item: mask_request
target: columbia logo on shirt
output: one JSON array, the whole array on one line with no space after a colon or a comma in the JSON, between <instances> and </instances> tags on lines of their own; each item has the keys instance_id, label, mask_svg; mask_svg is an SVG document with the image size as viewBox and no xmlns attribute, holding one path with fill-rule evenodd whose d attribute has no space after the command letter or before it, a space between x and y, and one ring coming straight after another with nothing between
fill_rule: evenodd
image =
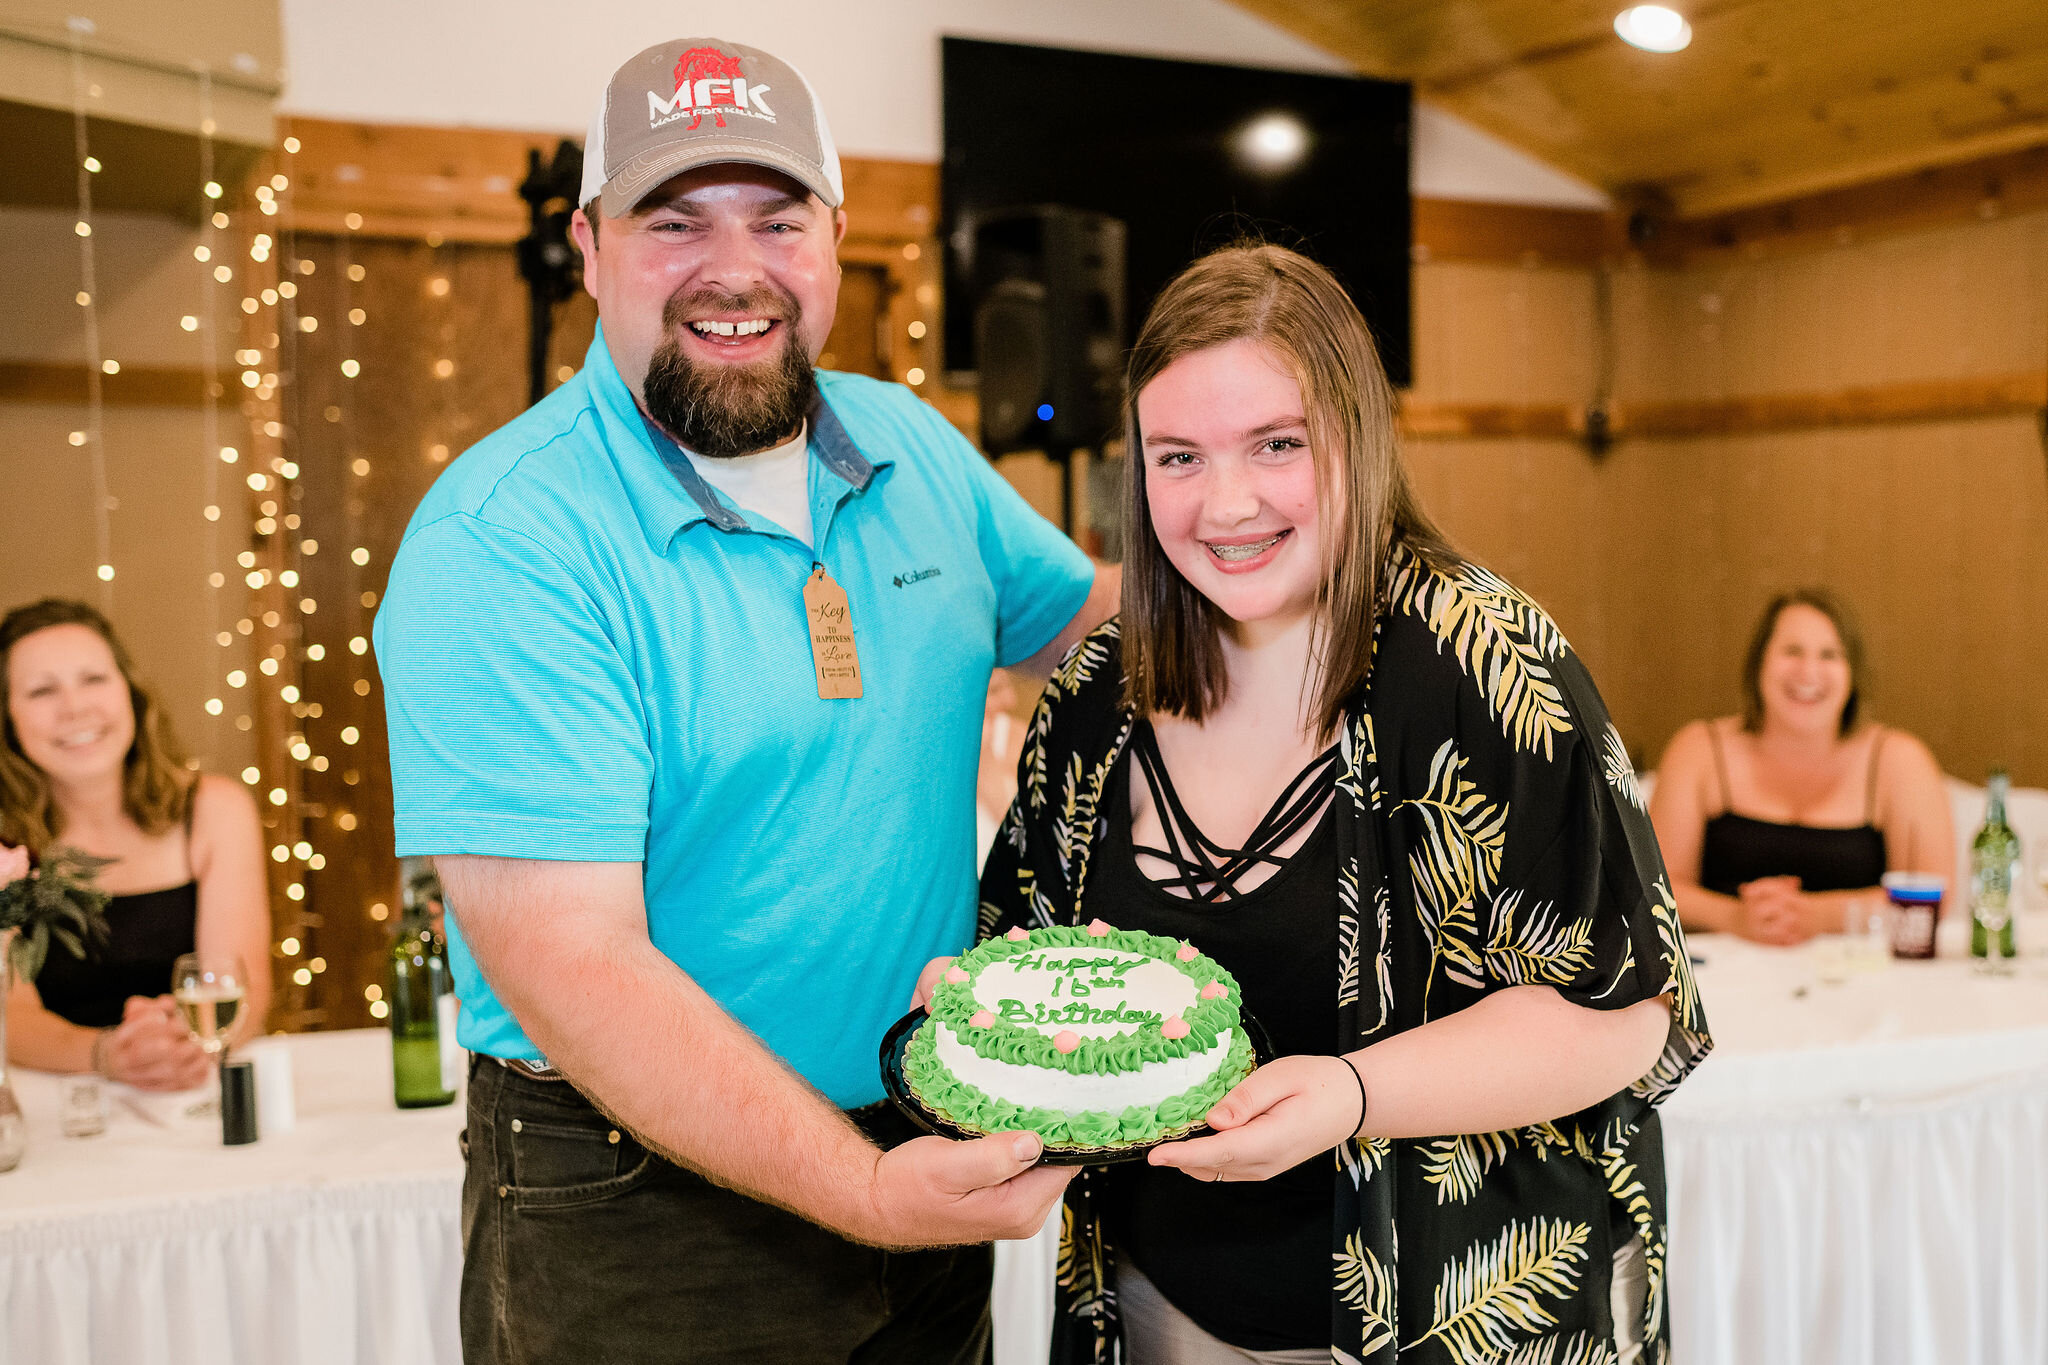
<instances>
[{"instance_id":1,"label":"columbia logo on shirt","mask_svg":"<svg viewBox=\"0 0 2048 1365\"><path fill-rule=\"evenodd\" d=\"M935 566L894 576L892 580L894 586L899 589L940 575L941 571L939 567Z\"/></svg>"}]
</instances>

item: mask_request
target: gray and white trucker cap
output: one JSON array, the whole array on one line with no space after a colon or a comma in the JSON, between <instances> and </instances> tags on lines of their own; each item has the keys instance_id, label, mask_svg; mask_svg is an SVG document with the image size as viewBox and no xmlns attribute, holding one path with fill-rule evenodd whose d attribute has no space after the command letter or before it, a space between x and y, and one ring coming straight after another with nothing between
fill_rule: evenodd
<instances>
[{"instance_id":1,"label":"gray and white trucker cap","mask_svg":"<svg viewBox=\"0 0 2048 1365\"><path fill-rule=\"evenodd\" d=\"M609 81L594 115L585 147L580 202L585 205L602 193L604 215L620 217L673 176L701 165L736 162L767 167L790 175L836 209L844 198L840 162L827 122L810 86L794 67L758 49L713 38L686 38L648 48L623 64Z\"/></svg>"}]
</instances>

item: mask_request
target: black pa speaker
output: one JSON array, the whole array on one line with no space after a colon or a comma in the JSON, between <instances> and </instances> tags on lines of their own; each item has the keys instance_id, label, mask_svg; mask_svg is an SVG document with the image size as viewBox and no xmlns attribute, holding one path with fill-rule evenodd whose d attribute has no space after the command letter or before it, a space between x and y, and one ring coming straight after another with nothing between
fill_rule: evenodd
<instances>
[{"instance_id":1,"label":"black pa speaker","mask_svg":"<svg viewBox=\"0 0 2048 1365\"><path fill-rule=\"evenodd\" d=\"M1061 206L1036 206L984 217L974 227L971 277L983 449L990 456L1021 450L1041 450L1060 458L1078 448L1097 450L1118 430L1124 346L1124 223L1107 215Z\"/></svg>"}]
</instances>

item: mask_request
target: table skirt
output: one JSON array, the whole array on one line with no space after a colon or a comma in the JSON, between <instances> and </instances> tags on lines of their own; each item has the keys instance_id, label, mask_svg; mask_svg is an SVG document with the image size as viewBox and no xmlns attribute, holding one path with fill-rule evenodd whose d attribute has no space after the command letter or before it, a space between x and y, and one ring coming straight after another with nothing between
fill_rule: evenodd
<instances>
[{"instance_id":1,"label":"table skirt","mask_svg":"<svg viewBox=\"0 0 2048 1365\"><path fill-rule=\"evenodd\" d=\"M249 1192L9 1227L0 1236L0 1365L360 1365L461 1365L456 1313L460 1277L459 1178L443 1175Z\"/></svg>"},{"instance_id":2,"label":"table skirt","mask_svg":"<svg viewBox=\"0 0 2048 1365\"><path fill-rule=\"evenodd\" d=\"M1937 1101L1838 1109L1805 1115L1706 1118L1668 1114L1665 1124L1671 1239L1671 1304L1675 1365L2004 1365L2048 1361L2048 1070Z\"/></svg>"},{"instance_id":3,"label":"table skirt","mask_svg":"<svg viewBox=\"0 0 2048 1365\"><path fill-rule=\"evenodd\" d=\"M2035 1061L1991 1079L1922 1044L1889 1044L1880 1070L1854 1048L1793 1058L1714 1058L1664 1112L1671 1211L1670 1293L1676 1365L2014 1365L2048 1361L2048 1070ZM81 1144L40 1132L24 1165L0 1182L0 1365L459 1365L460 1175L451 1140L457 1111L384 1112L381 1039L323 1038L297 1042L304 1070L354 1059L376 1093L303 1120L297 1133L225 1153L202 1134L125 1125ZM997 1365L1041 1361L1050 1324L1051 1231L1030 1243L1004 1246L996 1289ZM2008 1059L2039 1057L2021 1034L1954 1039L1962 1055L1987 1047ZM54 1096L23 1089L32 1118L52 1109ZM1910 1096L1878 1088L1878 1070L1912 1082ZM1843 1079L1842 1092L1821 1098L1820 1074ZM1782 1084L1781 1069L1807 1076L1805 1086Z\"/></svg>"}]
</instances>

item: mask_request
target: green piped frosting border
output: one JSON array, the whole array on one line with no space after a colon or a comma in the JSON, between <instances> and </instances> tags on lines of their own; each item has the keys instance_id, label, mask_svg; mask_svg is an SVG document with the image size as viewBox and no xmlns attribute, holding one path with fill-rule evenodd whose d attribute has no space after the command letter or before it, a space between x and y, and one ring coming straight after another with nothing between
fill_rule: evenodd
<instances>
[{"instance_id":1,"label":"green piped frosting border","mask_svg":"<svg viewBox=\"0 0 2048 1365\"><path fill-rule=\"evenodd\" d=\"M1236 1027L1223 1063L1204 1082L1153 1107L1131 1105L1120 1112L1098 1111L1067 1112L1018 1105L989 1095L951 1073L936 1060L935 1019L916 1029L906 1046L902 1066L906 1083L930 1110L960 1129L981 1134L1026 1130L1036 1132L1049 1148L1102 1149L1150 1143L1176 1137L1200 1127L1212 1107L1253 1069L1255 1060L1243 1027Z\"/></svg>"},{"instance_id":2,"label":"green piped frosting border","mask_svg":"<svg viewBox=\"0 0 2048 1365\"><path fill-rule=\"evenodd\" d=\"M1076 1074L1111 1074L1133 1071L1148 1062L1170 1060L1211 1049L1224 1029L1239 1029L1241 995L1235 978L1217 962L1201 953L1187 963L1178 959L1181 940L1142 932L1112 929L1102 937L1091 934L1085 926L1049 926L1030 930L1022 941L997 936L980 943L953 964L968 974L962 983L940 982L928 1007L932 1023L916 1031L923 1038L934 1024L946 1024L982 1058ZM982 968L1017 955L1054 948L1106 949L1146 955L1167 962L1201 988L1214 980L1226 988L1220 997L1196 1000L1181 1016L1190 1031L1180 1039L1167 1039L1154 1025L1100 1038L1082 1038L1073 1052L1061 1053L1047 1034L997 1020L985 1028L975 1028L967 1022L979 1007L972 990Z\"/></svg>"}]
</instances>

